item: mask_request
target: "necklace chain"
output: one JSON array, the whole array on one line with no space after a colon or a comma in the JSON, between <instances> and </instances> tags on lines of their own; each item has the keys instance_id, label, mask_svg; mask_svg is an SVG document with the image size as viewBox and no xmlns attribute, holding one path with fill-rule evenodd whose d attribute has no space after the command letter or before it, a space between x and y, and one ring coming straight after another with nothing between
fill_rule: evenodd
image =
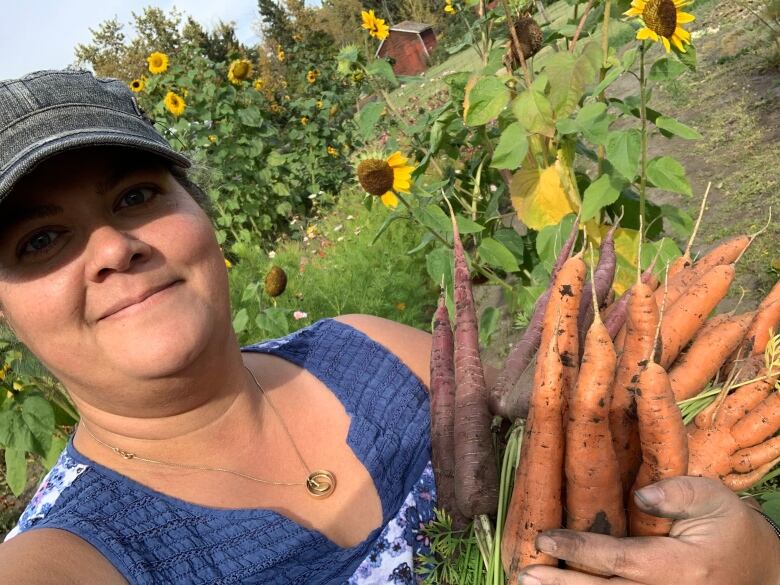
<instances>
[{"instance_id":1,"label":"necklace chain","mask_svg":"<svg viewBox=\"0 0 780 585\"><path fill-rule=\"evenodd\" d=\"M254 374L248 367L244 366L267 403L278 419L289 439L302 465L308 474L307 480L303 482L281 482L266 480L225 468L183 464L156 460L139 456L132 452L110 445L95 436L82 420L77 423L77 427L82 426L93 439L110 449L127 460L136 460L154 464L190 469L209 471L217 471L231 474L260 483L279 486L305 486L310 494L315 497L326 497L332 493L336 485L336 478L331 472L324 470L317 470L312 472L306 463L282 418L266 394Z\"/></svg>"}]
</instances>

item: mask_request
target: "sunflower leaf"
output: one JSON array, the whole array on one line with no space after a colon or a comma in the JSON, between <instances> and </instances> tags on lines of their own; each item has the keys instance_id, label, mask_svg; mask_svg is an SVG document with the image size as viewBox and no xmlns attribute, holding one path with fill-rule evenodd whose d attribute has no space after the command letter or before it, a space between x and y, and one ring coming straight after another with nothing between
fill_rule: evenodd
<instances>
[{"instance_id":1,"label":"sunflower leaf","mask_svg":"<svg viewBox=\"0 0 780 585\"><path fill-rule=\"evenodd\" d=\"M678 161L671 157L667 156L662 156L651 160L648 164L647 169L647 177L653 186L673 192L683 194L688 196L692 196L691 186L686 177L684 168Z\"/></svg>"},{"instance_id":2,"label":"sunflower leaf","mask_svg":"<svg viewBox=\"0 0 780 585\"><path fill-rule=\"evenodd\" d=\"M383 78L390 83L394 87L398 85L398 82L392 67L388 61L383 59L375 59L366 69L366 71L369 75Z\"/></svg>"},{"instance_id":3,"label":"sunflower leaf","mask_svg":"<svg viewBox=\"0 0 780 585\"><path fill-rule=\"evenodd\" d=\"M501 79L494 76L488 76L480 79L467 91L467 98L464 104L464 117L466 126L477 126L485 124L497 118L510 101L510 90Z\"/></svg>"},{"instance_id":4,"label":"sunflower leaf","mask_svg":"<svg viewBox=\"0 0 780 585\"><path fill-rule=\"evenodd\" d=\"M514 255L504 244L492 238L483 238L478 248L478 252L481 258L492 267L499 268L508 273L513 272L519 272L520 268Z\"/></svg>"},{"instance_id":5,"label":"sunflower leaf","mask_svg":"<svg viewBox=\"0 0 780 585\"><path fill-rule=\"evenodd\" d=\"M13 447L8 447L5 451L6 481L12 492L15 496L19 496L23 491L27 481L27 464L24 449Z\"/></svg>"},{"instance_id":6,"label":"sunflower leaf","mask_svg":"<svg viewBox=\"0 0 780 585\"><path fill-rule=\"evenodd\" d=\"M611 133L607 141L606 148L606 157L613 166L627 179L631 181L636 175L641 153L641 132L637 129L630 129Z\"/></svg>"},{"instance_id":7,"label":"sunflower leaf","mask_svg":"<svg viewBox=\"0 0 780 585\"><path fill-rule=\"evenodd\" d=\"M619 197L625 181L621 178L604 174L588 186L584 193L584 197L581 212L581 221L585 222L597 217L601 209L615 202Z\"/></svg>"},{"instance_id":8,"label":"sunflower leaf","mask_svg":"<svg viewBox=\"0 0 780 585\"><path fill-rule=\"evenodd\" d=\"M357 115L357 125L362 136L367 139L371 137L374 129L381 116L385 106L383 102L376 101L378 102L372 102L363 107Z\"/></svg>"},{"instance_id":9,"label":"sunflower leaf","mask_svg":"<svg viewBox=\"0 0 780 585\"><path fill-rule=\"evenodd\" d=\"M698 131L672 118L661 116L656 119L655 124L659 129L662 129L667 131L682 138L690 140L698 140L702 138L702 136Z\"/></svg>"},{"instance_id":10,"label":"sunflower leaf","mask_svg":"<svg viewBox=\"0 0 780 585\"><path fill-rule=\"evenodd\" d=\"M671 59L667 57L663 57L654 62L649 73L649 79L653 81L665 81L674 79L686 71L687 69L686 65L676 60Z\"/></svg>"},{"instance_id":11,"label":"sunflower leaf","mask_svg":"<svg viewBox=\"0 0 780 585\"><path fill-rule=\"evenodd\" d=\"M502 131L499 142L492 157L490 167L500 169L516 169L525 157L528 150L528 142L527 135L519 122L514 122L508 126Z\"/></svg>"}]
</instances>

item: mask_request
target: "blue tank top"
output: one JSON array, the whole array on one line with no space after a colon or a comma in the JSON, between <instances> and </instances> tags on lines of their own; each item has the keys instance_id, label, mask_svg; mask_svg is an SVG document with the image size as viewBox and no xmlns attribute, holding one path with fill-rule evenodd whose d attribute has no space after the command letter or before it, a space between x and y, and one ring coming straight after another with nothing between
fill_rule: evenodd
<instances>
[{"instance_id":1,"label":"blue tank top","mask_svg":"<svg viewBox=\"0 0 780 585\"><path fill-rule=\"evenodd\" d=\"M362 572L370 576L386 547L394 546L387 541L388 529L430 519L435 495L432 486L423 491L428 504L423 511L415 510L410 496L421 493L421 477L431 484L428 392L420 380L395 355L354 328L328 318L280 339L245 347L244 351L272 354L292 362L313 374L338 397L351 419L347 443L372 476L382 504L383 523L360 544L343 549L318 532L304 527L270 509L217 509L196 505L162 494L80 455L74 448L71 437L63 454L75 461L77 480L22 529L57 528L69 531L95 546L132 585L181 584L325 584L365 582L354 576ZM412 568L403 566L397 580L395 567L391 582L413 583ZM398 519L399 509L408 517Z\"/></svg>"}]
</instances>

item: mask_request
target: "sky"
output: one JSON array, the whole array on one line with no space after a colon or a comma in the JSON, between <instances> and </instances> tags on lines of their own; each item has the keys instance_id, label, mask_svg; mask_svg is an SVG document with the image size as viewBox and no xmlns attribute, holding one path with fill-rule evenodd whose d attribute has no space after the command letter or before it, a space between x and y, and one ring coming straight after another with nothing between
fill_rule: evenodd
<instances>
[{"instance_id":1,"label":"sky","mask_svg":"<svg viewBox=\"0 0 780 585\"><path fill-rule=\"evenodd\" d=\"M212 29L220 20L235 21L238 39L245 44L254 44L259 41L253 25L257 20L257 0L130 0L0 0L0 80L18 77L35 70L64 68L73 62L75 45L91 41L90 27L95 29L104 21L117 16L124 25L128 38L132 31L129 25L132 19L131 12L141 13L145 6L153 5L168 11L174 6L182 12L191 15L207 29Z\"/></svg>"}]
</instances>

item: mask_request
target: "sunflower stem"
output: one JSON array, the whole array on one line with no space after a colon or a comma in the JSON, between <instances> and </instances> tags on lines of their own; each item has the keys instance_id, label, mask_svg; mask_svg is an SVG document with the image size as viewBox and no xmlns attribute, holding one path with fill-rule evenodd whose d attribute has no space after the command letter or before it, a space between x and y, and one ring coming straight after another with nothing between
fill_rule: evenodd
<instances>
[{"instance_id":1,"label":"sunflower stem","mask_svg":"<svg viewBox=\"0 0 780 585\"><path fill-rule=\"evenodd\" d=\"M595 0L589 0L584 10L575 33L575 34L569 47L569 52L573 54L574 49L584 27L587 18L591 10Z\"/></svg>"},{"instance_id":2,"label":"sunflower stem","mask_svg":"<svg viewBox=\"0 0 780 585\"><path fill-rule=\"evenodd\" d=\"M532 80L531 73L526 62L517 33L515 29L514 20L507 0L502 0L502 4L505 14L510 33L511 41L518 55L524 75L527 86L529 89L532 84Z\"/></svg>"},{"instance_id":3,"label":"sunflower stem","mask_svg":"<svg viewBox=\"0 0 780 585\"><path fill-rule=\"evenodd\" d=\"M603 21L602 28L602 48L603 60L599 75L599 82L603 81L606 75L609 52L609 24L610 18L611 0L605 0ZM603 172L603 165L605 157L605 145L599 145L597 149L598 171L599 177ZM598 100L607 104L605 89L598 95Z\"/></svg>"},{"instance_id":4,"label":"sunflower stem","mask_svg":"<svg viewBox=\"0 0 780 585\"><path fill-rule=\"evenodd\" d=\"M646 194L646 178L647 156L647 124L646 101L645 53L647 45L643 39L640 48L640 73L639 77L640 83L640 107L641 129L641 163L640 192L639 211L640 219L644 220L645 216Z\"/></svg>"},{"instance_id":5,"label":"sunflower stem","mask_svg":"<svg viewBox=\"0 0 780 585\"><path fill-rule=\"evenodd\" d=\"M410 204L403 195L399 192L393 190L393 192L402 203L409 211L412 217L418 224L424 228L448 248L454 247L442 237L439 233L429 226L420 221L416 216Z\"/></svg>"}]
</instances>

